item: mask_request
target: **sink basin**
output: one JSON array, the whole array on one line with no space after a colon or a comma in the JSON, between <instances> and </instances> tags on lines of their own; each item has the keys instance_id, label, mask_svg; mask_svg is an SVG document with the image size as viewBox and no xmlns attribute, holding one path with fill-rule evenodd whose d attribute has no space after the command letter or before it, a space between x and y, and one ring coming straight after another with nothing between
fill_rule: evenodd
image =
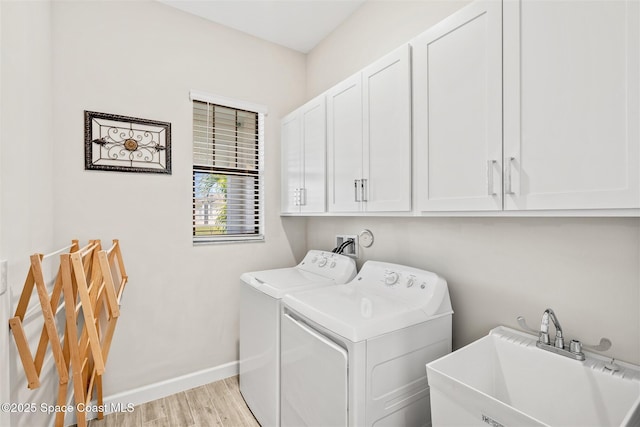
<instances>
[{"instance_id":1,"label":"sink basin","mask_svg":"<svg viewBox=\"0 0 640 427\"><path fill-rule=\"evenodd\" d=\"M432 419L433 426L522 426L640 426L640 370L638 366L616 361L614 370L610 369L610 359L587 352L585 361L581 362L537 348L535 336L504 327L499 327L490 331L489 335L427 365L428 380L430 387Z\"/></svg>"}]
</instances>

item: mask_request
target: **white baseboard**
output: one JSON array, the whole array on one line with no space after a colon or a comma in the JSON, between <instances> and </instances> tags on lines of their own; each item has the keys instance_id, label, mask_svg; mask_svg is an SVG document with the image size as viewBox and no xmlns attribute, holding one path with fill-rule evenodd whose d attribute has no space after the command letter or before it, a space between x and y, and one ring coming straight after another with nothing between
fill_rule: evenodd
<instances>
[{"instance_id":1,"label":"white baseboard","mask_svg":"<svg viewBox=\"0 0 640 427\"><path fill-rule=\"evenodd\" d=\"M120 411L125 411L129 408L174 394L233 376L238 375L239 371L239 364L237 360L226 364L206 369L141 387L104 397L104 414ZM68 417L65 421L65 425L71 425L75 424L75 413L71 413L72 417ZM87 420L96 418L97 413L87 412ZM93 400L92 405L97 404Z\"/></svg>"},{"instance_id":2,"label":"white baseboard","mask_svg":"<svg viewBox=\"0 0 640 427\"><path fill-rule=\"evenodd\" d=\"M119 393L109 396L105 396L104 401L106 406L120 404L124 406L128 404L138 405L183 391L223 379L239 374L238 360L226 364L188 374L131 390Z\"/></svg>"}]
</instances>

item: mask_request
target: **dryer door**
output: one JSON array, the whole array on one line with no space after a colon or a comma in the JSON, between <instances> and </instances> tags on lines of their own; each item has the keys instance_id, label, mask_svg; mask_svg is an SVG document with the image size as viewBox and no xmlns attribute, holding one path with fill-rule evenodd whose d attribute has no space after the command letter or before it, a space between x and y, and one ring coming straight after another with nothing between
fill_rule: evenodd
<instances>
[{"instance_id":1,"label":"dryer door","mask_svg":"<svg viewBox=\"0 0 640 427\"><path fill-rule=\"evenodd\" d=\"M308 326L296 320L288 314L283 314L281 329L281 427L318 426L347 426L348 420L348 356L347 351Z\"/></svg>"}]
</instances>

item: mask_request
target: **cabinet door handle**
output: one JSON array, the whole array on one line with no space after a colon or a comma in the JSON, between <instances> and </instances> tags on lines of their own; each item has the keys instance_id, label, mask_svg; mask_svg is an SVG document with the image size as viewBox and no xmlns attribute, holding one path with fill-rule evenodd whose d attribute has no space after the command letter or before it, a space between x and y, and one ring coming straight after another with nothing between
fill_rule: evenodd
<instances>
[{"instance_id":1,"label":"cabinet door handle","mask_svg":"<svg viewBox=\"0 0 640 427\"><path fill-rule=\"evenodd\" d=\"M515 157L507 157L505 160L505 168L506 172L505 177L505 194L513 195L516 194L513 190L512 185L512 163L515 159Z\"/></svg>"},{"instance_id":2,"label":"cabinet door handle","mask_svg":"<svg viewBox=\"0 0 640 427\"><path fill-rule=\"evenodd\" d=\"M487 179L488 195L491 196L495 196L496 194L494 187L494 166L496 165L497 161L498 160L487 160Z\"/></svg>"},{"instance_id":3,"label":"cabinet door handle","mask_svg":"<svg viewBox=\"0 0 640 427\"><path fill-rule=\"evenodd\" d=\"M368 200L368 181L367 179L363 179L361 180L362 200L363 202L367 202Z\"/></svg>"},{"instance_id":4,"label":"cabinet door handle","mask_svg":"<svg viewBox=\"0 0 640 427\"><path fill-rule=\"evenodd\" d=\"M295 188L293 192L293 196L294 206L300 206L299 192L299 188Z\"/></svg>"},{"instance_id":5,"label":"cabinet door handle","mask_svg":"<svg viewBox=\"0 0 640 427\"><path fill-rule=\"evenodd\" d=\"M354 182L354 200L355 202L359 202L361 201L359 197L359 192L361 185L361 180L357 179L355 179Z\"/></svg>"},{"instance_id":6,"label":"cabinet door handle","mask_svg":"<svg viewBox=\"0 0 640 427\"><path fill-rule=\"evenodd\" d=\"M299 190L299 194L300 206L306 206L306 188L300 188Z\"/></svg>"}]
</instances>

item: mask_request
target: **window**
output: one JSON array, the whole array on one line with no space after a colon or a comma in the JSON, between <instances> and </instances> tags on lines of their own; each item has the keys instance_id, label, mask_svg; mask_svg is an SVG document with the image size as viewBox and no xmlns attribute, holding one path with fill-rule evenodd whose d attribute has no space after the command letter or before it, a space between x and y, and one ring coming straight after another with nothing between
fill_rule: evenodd
<instances>
[{"instance_id":1,"label":"window","mask_svg":"<svg viewBox=\"0 0 640 427\"><path fill-rule=\"evenodd\" d=\"M264 131L264 108L219 98L192 93L193 109L193 218L192 229L194 243L247 240L263 240L263 194L262 158Z\"/></svg>"}]
</instances>

